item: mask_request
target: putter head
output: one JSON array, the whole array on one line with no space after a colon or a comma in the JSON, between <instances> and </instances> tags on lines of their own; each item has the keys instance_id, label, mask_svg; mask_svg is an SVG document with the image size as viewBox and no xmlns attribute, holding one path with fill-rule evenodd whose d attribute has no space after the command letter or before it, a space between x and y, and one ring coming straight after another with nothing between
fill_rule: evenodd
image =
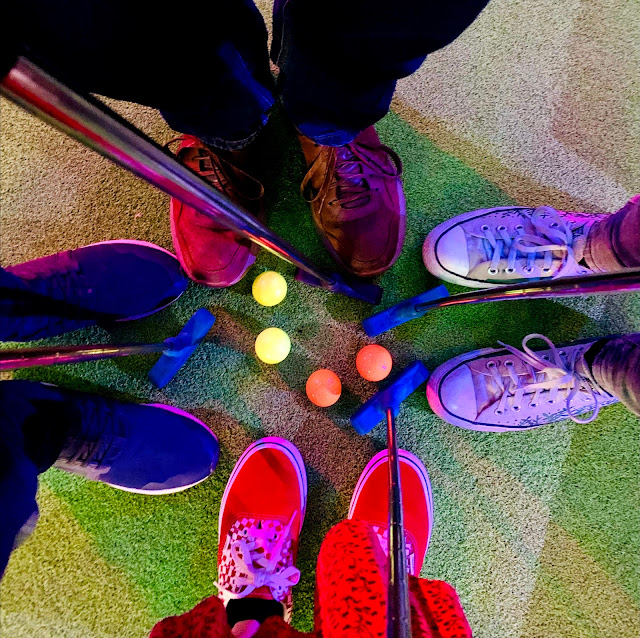
<instances>
[{"instance_id":1,"label":"putter head","mask_svg":"<svg viewBox=\"0 0 640 638\"><path fill-rule=\"evenodd\" d=\"M215 318L206 308L200 308L191 317L176 337L166 339L167 348L148 374L150 381L158 388L164 387L175 375L187 361L208 333L215 322Z\"/></svg>"},{"instance_id":2,"label":"putter head","mask_svg":"<svg viewBox=\"0 0 640 638\"><path fill-rule=\"evenodd\" d=\"M333 283L329 284L302 270L298 269L295 276L296 280L312 286L318 287L375 305L381 302L383 291L381 287L374 284L363 282L351 277L347 278L337 273L329 273L328 276L332 279Z\"/></svg>"},{"instance_id":3,"label":"putter head","mask_svg":"<svg viewBox=\"0 0 640 638\"><path fill-rule=\"evenodd\" d=\"M416 310L417 305L425 303L436 302L449 296L447 288L442 284L436 287L407 300L390 307L363 320L362 325L367 335L371 337L377 336L410 320L416 318L423 316L430 309Z\"/></svg>"},{"instance_id":4,"label":"putter head","mask_svg":"<svg viewBox=\"0 0 640 638\"><path fill-rule=\"evenodd\" d=\"M386 419L386 412L390 407L397 418L401 403L429 378L429 372L423 363L418 360L408 366L388 384L369 399L351 418L351 423L358 434L367 434L380 422Z\"/></svg>"}]
</instances>

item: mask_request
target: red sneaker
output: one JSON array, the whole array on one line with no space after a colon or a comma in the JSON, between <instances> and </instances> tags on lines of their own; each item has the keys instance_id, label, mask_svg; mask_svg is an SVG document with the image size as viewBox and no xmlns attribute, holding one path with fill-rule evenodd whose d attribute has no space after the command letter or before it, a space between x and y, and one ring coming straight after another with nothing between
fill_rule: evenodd
<instances>
[{"instance_id":1,"label":"red sneaker","mask_svg":"<svg viewBox=\"0 0 640 638\"><path fill-rule=\"evenodd\" d=\"M172 198L170 208L171 232L176 253L185 272L197 283L216 288L231 286L239 281L254 262L259 249L257 245L237 235L179 200ZM264 219L263 195L264 191L262 184L242 170L221 157L195 137L186 135L175 140L181 142L176 156L180 161L203 177L212 185L258 218ZM247 156L245 151L238 151L231 154L235 161Z\"/></svg>"},{"instance_id":2,"label":"red sneaker","mask_svg":"<svg viewBox=\"0 0 640 638\"><path fill-rule=\"evenodd\" d=\"M277 437L268 437L255 442L243 454L233 470L222 498L219 519L218 582L219 595L226 607L230 600L247 597L271 599L281 602L284 608L284 621L290 622L292 611L292 587L299 582L300 572L294 565L297 557L298 541L306 510L307 486L305 467L299 452L291 442Z\"/></svg>"},{"instance_id":3,"label":"red sneaker","mask_svg":"<svg viewBox=\"0 0 640 638\"><path fill-rule=\"evenodd\" d=\"M402 497L408 572L414 576L419 576L428 547L433 521L433 500L429 476L423 464L416 456L404 450L399 450ZM386 555L388 551L388 452L384 450L375 455L363 471L355 488L349 510L348 518L362 521L368 524L376 534Z\"/></svg>"}]
</instances>

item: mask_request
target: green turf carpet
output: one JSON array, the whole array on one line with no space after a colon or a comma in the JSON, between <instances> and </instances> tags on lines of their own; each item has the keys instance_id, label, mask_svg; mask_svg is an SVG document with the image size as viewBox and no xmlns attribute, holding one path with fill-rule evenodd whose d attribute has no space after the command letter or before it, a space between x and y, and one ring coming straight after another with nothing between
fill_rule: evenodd
<instances>
[{"instance_id":1,"label":"green turf carpet","mask_svg":"<svg viewBox=\"0 0 640 638\"><path fill-rule=\"evenodd\" d=\"M231 289L215 291L192 285L177 303L153 317L107 331L97 327L49 340L45 343L158 340L176 333L192 312L204 305L218 317L210 337L163 392L153 389L145 376L154 358L139 357L20 372L13 377L46 381L129 400L171 403L207 421L220 439L223 454L216 473L201 485L178 495L155 497L128 494L54 470L43 475L39 495L41 518L33 536L13 554L0 590L0 637L141 638L163 616L184 612L215 591L218 506L230 470L246 446L264 434L287 437L298 446L308 467L309 503L298 562L303 579L295 589L295 627L311 630L315 559L324 533L345 515L357 478L371 456L386 445L381 427L362 438L351 429L347 418L376 388L358 377L354 364L356 351L368 342L358 323L370 310L366 305L293 282L293 269L263 252L245 279ZM610 0L560 3L495 1L459 41L433 56L415 77L402 82L392 111L378 126L381 138L403 157L409 226L404 252L395 266L380 279L387 305L435 285L421 263L424 236L438 223L468 209L513 203L614 211L640 186L638 59L640 50L633 26L639 3ZM620 405L605 408L595 422L581 426L567 421L526 432L495 435L456 429L433 415L421 391L406 401L399 424L399 444L417 454L428 468L433 486L436 521L423 575L446 580L457 589L477 638L636 638L640 631L640 421ZM135 237L171 248L166 197L3 101L2 105L1 264L13 263L100 240ZM563 300L539 300L443 309L376 339L391 351L397 369L419 357L432 369L456 354L502 341L518 346L525 335L539 331L558 343L616 332L640 331L640 295ZM271 226L316 261L330 266L298 191L305 167L291 129L280 113L275 115L263 140L264 172ZM303 393L307 375L319 366L332 368L343 379L344 397L330 409L314 408ZM261 364L252 353L255 336L268 325L285 329L293 342L291 355L277 367ZM276 269L289 280L288 298L274 309L259 307L250 296L251 280L265 269ZM133 105L110 103L159 142L172 135L154 111Z\"/></svg>"}]
</instances>

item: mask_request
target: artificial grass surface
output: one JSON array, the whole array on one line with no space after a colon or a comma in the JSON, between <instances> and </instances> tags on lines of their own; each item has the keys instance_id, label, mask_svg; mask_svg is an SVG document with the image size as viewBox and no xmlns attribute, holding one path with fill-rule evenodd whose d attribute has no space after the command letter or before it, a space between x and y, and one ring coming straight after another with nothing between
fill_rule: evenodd
<instances>
[{"instance_id":1,"label":"artificial grass surface","mask_svg":"<svg viewBox=\"0 0 640 638\"><path fill-rule=\"evenodd\" d=\"M93 328L50 340L46 343L157 340L176 333L196 308L208 307L218 318L210 337L164 391L153 390L145 376L154 358L142 357L23 371L14 375L137 401L168 403L189 411L209 424L220 439L222 454L216 473L202 484L177 495L153 497L128 494L54 470L44 473L39 497L42 517L32 538L14 553L1 588L1 636L142 637L160 617L185 611L215 590L218 504L233 465L247 445L263 435L285 436L298 446L308 467L309 503L298 563L303 579L295 589L294 625L311 630L315 562L323 534L346 514L353 486L371 456L386 445L381 427L361 438L348 425L348 417L376 388L358 377L354 364L356 351L368 341L358 324L371 310L364 304L294 283L292 268L263 252L245 279L231 289L214 291L194 285L170 308L153 317L111 329ZM478 638L546 637L632 638L640 634L640 421L621 406L608 407L592 424L557 423L526 432L495 435L461 430L444 423L430 411L423 391L406 401L399 423L399 443L423 459L433 483L436 521L423 575L448 581L457 589ZM153 241L170 249L166 197L3 102L2 263L12 263L99 240L128 237ZM544 203L511 196L514 190L477 167L485 162L471 147L445 143L437 128L433 136L399 107L377 126L383 140L402 156L409 225L404 252L394 267L381 278L385 306L436 285L420 261L422 242L429 229L459 212L492 205ZM558 344L592 336L640 330L640 295L563 300L536 300L441 309L375 340L391 350L397 369L420 357L431 369L455 355L502 341L516 345L530 332L542 332ZM264 140L264 169L271 226L317 262L331 266L297 190L305 168L290 126L276 115ZM304 384L310 371L327 366L338 373L345 387L342 399L330 409L315 408L304 396ZM253 354L254 337L267 326L283 327L292 339L292 354L279 366L262 365ZM259 307L249 294L252 279L264 269L276 269L288 278L289 297L273 309ZM116 108L159 140L169 139L169 132L153 111L120 103Z\"/></svg>"}]
</instances>

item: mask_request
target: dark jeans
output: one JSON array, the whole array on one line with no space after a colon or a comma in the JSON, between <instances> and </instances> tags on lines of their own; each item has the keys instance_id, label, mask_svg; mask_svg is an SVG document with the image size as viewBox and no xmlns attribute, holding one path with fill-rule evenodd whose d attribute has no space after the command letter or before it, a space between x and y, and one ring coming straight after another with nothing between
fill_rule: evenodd
<instances>
[{"instance_id":1,"label":"dark jeans","mask_svg":"<svg viewBox=\"0 0 640 638\"><path fill-rule=\"evenodd\" d=\"M325 145L343 145L386 114L397 80L414 72L429 54L453 41L475 18L489 0L391 0L275 0L272 57L280 69L277 89L270 74L267 46L267 31L261 16L251 0L194 0L172 3L170 15L159 9L159 5L141 0L10 0L11 24L34 59L77 88L158 108L172 127L183 133L190 133L219 148L239 148L251 140L266 122L277 95L300 132Z\"/></svg>"},{"instance_id":2,"label":"dark jeans","mask_svg":"<svg viewBox=\"0 0 640 638\"><path fill-rule=\"evenodd\" d=\"M636 194L616 213L595 224L589 232L584 258L588 266L595 271L607 272L617 271L623 268L640 268L640 194Z\"/></svg>"}]
</instances>

